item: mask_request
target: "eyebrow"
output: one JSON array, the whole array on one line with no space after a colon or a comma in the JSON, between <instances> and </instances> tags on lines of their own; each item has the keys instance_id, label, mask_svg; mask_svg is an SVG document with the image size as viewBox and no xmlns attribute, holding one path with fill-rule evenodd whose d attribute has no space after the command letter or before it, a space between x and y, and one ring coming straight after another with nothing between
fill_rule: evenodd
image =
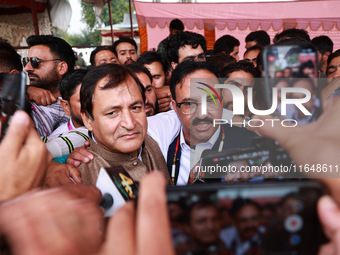
<instances>
[{"instance_id":1,"label":"eyebrow","mask_svg":"<svg viewBox=\"0 0 340 255\"><path fill-rule=\"evenodd\" d=\"M143 105L144 104L142 100L137 100L131 104L130 104L129 108L130 107L134 106L138 104L142 104Z\"/></svg>"},{"instance_id":2,"label":"eyebrow","mask_svg":"<svg viewBox=\"0 0 340 255\"><path fill-rule=\"evenodd\" d=\"M134 49L124 49L119 51L121 54L121 52L130 51L137 51Z\"/></svg>"},{"instance_id":3,"label":"eyebrow","mask_svg":"<svg viewBox=\"0 0 340 255\"><path fill-rule=\"evenodd\" d=\"M181 101L184 102L192 101L192 99L190 98L185 98Z\"/></svg>"},{"instance_id":4,"label":"eyebrow","mask_svg":"<svg viewBox=\"0 0 340 255\"><path fill-rule=\"evenodd\" d=\"M108 106L106 109L105 107L103 111L106 112L111 110L118 109L122 108L121 105L111 105L113 106ZM137 100L135 101L129 105L129 107L133 106L137 104L143 104L143 101L139 100Z\"/></svg>"},{"instance_id":5,"label":"eyebrow","mask_svg":"<svg viewBox=\"0 0 340 255\"><path fill-rule=\"evenodd\" d=\"M327 70L333 68L337 68L335 67L340 66L340 64L338 65L334 65L328 66Z\"/></svg>"},{"instance_id":6,"label":"eyebrow","mask_svg":"<svg viewBox=\"0 0 340 255\"><path fill-rule=\"evenodd\" d=\"M242 84L234 80L228 80L227 83L228 84L239 86L244 86Z\"/></svg>"}]
</instances>

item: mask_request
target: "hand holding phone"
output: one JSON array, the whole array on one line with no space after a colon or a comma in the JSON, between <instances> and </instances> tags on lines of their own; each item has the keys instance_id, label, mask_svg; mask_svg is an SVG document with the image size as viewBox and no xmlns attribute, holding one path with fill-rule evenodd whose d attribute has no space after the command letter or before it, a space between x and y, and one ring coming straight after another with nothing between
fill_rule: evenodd
<instances>
[{"instance_id":1,"label":"hand holding phone","mask_svg":"<svg viewBox=\"0 0 340 255\"><path fill-rule=\"evenodd\" d=\"M0 87L2 88L1 103L1 134L0 139L3 139L8 127L10 121L12 116L16 110L24 110L25 106L26 78L25 74L22 72L19 74L6 74L2 76Z\"/></svg>"}]
</instances>

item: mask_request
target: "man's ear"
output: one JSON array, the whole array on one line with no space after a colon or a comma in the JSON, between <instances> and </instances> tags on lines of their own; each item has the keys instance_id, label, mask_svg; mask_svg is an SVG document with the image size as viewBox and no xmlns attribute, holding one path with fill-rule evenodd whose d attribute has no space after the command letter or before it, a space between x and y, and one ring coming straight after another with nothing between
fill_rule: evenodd
<instances>
[{"instance_id":1,"label":"man's ear","mask_svg":"<svg viewBox=\"0 0 340 255\"><path fill-rule=\"evenodd\" d=\"M11 74L16 74L20 73L18 70L14 69L13 69L8 73Z\"/></svg>"},{"instance_id":2,"label":"man's ear","mask_svg":"<svg viewBox=\"0 0 340 255\"><path fill-rule=\"evenodd\" d=\"M93 120L83 112L81 112L81 117L85 126L88 130L93 131L92 124Z\"/></svg>"},{"instance_id":3,"label":"man's ear","mask_svg":"<svg viewBox=\"0 0 340 255\"><path fill-rule=\"evenodd\" d=\"M172 71L173 70L175 70L178 64L179 63L171 62Z\"/></svg>"},{"instance_id":4,"label":"man's ear","mask_svg":"<svg viewBox=\"0 0 340 255\"><path fill-rule=\"evenodd\" d=\"M61 99L60 101L60 105L61 105L65 113L69 116L71 116L71 111L70 106L67 100Z\"/></svg>"},{"instance_id":5,"label":"man's ear","mask_svg":"<svg viewBox=\"0 0 340 255\"><path fill-rule=\"evenodd\" d=\"M169 85L171 77L172 72L168 71L167 70L165 77L166 77L165 81L165 85Z\"/></svg>"},{"instance_id":6,"label":"man's ear","mask_svg":"<svg viewBox=\"0 0 340 255\"><path fill-rule=\"evenodd\" d=\"M178 109L176 104L177 104L175 100L173 99L171 99L172 107L177 114Z\"/></svg>"},{"instance_id":7,"label":"man's ear","mask_svg":"<svg viewBox=\"0 0 340 255\"><path fill-rule=\"evenodd\" d=\"M57 67L57 71L61 77L62 76L68 71L68 64L64 61L62 61L58 63Z\"/></svg>"}]
</instances>

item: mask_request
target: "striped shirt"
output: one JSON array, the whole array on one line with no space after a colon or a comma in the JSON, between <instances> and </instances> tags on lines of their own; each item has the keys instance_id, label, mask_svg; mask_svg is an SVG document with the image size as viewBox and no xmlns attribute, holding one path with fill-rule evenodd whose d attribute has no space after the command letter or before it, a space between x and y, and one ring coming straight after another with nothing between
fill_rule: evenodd
<instances>
[{"instance_id":1,"label":"striped shirt","mask_svg":"<svg viewBox=\"0 0 340 255\"><path fill-rule=\"evenodd\" d=\"M66 114L60 104L60 98L59 97L57 102L47 106L39 105L33 102L31 102L31 106L32 110L31 115L38 133L41 137L50 135L53 131L54 130L62 124L67 122L69 120L69 116L67 115Z\"/></svg>"}]
</instances>

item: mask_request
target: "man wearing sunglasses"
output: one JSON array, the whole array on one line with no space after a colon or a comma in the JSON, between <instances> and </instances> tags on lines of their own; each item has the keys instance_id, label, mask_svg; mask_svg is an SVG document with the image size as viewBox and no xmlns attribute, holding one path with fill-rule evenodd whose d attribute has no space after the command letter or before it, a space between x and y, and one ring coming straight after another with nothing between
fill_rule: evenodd
<instances>
[{"instance_id":1,"label":"man wearing sunglasses","mask_svg":"<svg viewBox=\"0 0 340 255\"><path fill-rule=\"evenodd\" d=\"M54 97L58 98L57 102L46 106L38 105L32 101L32 117L35 123L38 132L40 136L47 136L60 125L68 121L68 117L63 110L60 104L60 95L58 85L63 75L68 71L74 69L75 59L73 51L70 45L62 39L49 35L43 35L39 36L28 36L27 43L29 47L28 57L23 58L23 63L24 69L27 73L30 81L30 85L36 87L50 91Z\"/></svg>"}]
</instances>

